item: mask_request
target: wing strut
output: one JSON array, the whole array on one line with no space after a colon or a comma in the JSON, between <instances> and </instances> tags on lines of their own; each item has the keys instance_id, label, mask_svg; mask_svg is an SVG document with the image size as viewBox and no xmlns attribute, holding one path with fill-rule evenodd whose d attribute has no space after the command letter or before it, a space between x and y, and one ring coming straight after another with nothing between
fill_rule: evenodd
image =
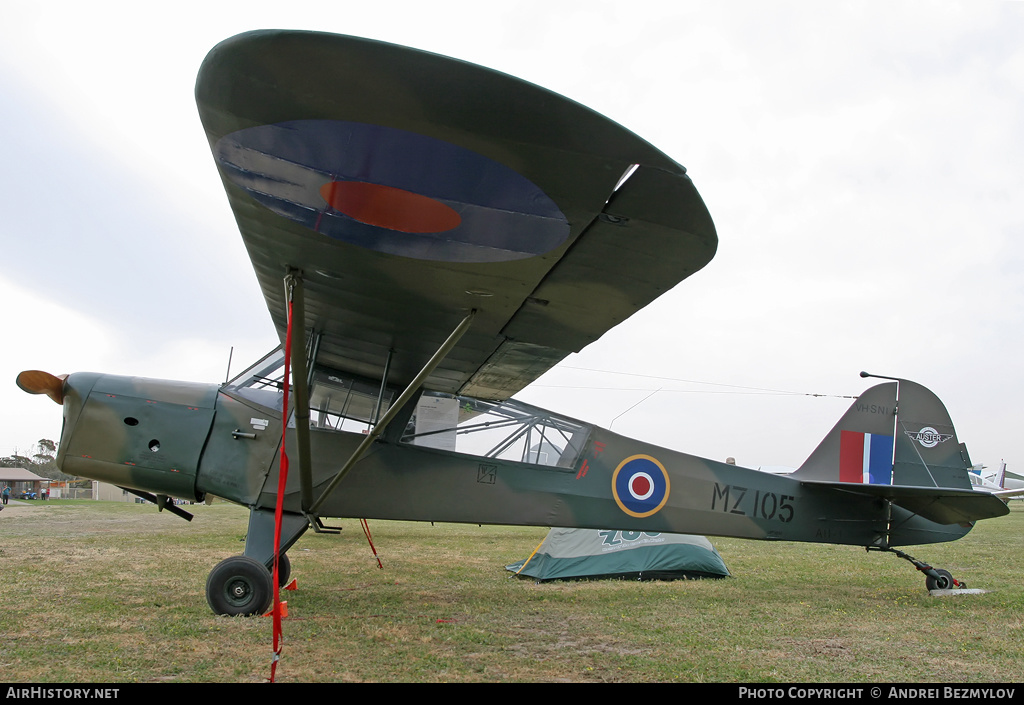
<instances>
[{"instance_id":1,"label":"wing strut","mask_svg":"<svg viewBox=\"0 0 1024 705\"><path fill-rule=\"evenodd\" d=\"M382 376L380 389L372 417L372 421L374 425L378 423L380 416L380 412L384 395L386 391L386 386L392 360L394 353L394 349L389 349Z\"/></svg>"},{"instance_id":2,"label":"wing strut","mask_svg":"<svg viewBox=\"0 0 1024 705\"><path fill-rule=\"evenodd\" d=\"M296 337L291 348L292 385L294 396L294 410L299 468L301 505L304 510L308 507L313 498L311 466L308 379L306 363L307 348L305 330L304 298L301 271L289 268L284 280L286 300L292 303L294 321L298 321L299 325L293 328L292 334Z\"/></svg>"},{"instance_id":3,"label":"wing strut","mask_svg":"<svg viewBox=\"0 0 1024 705\"><path fill-rule=\"evenodd\" d=\"M309 509L308 513L315 516L311 520L311 525L316 526L315 517L317 510L358 460L362 457L372 444L382 433L416 392L427 378L455 346L469 328L476 313L475 308L467 314L421 370L392 404L384 415L366 436L325 489Z\"/></svg>"}]
</instances>

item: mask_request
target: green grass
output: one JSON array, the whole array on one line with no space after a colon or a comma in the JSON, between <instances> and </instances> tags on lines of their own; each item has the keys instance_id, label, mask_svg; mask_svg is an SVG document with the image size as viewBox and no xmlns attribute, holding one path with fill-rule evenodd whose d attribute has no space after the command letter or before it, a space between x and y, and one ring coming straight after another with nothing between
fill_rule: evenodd
<instances>
[{"instance_id":1,"label":"green grass","mask_svg":"<svg viewBox=\"0 0 1024 705\"><path fill-rule=\"evenodd\" d=\"M370 522L385 569L379 571L357 521L341 521L341 536L306 534L289 553L300 590L283 594L290 604L278 681L522 681L991 682L1019 682L1024 639L1024 505L1015 502L1010 516L982 523L960 542L913 548L910 552L991 593L930 598L920 575L904 560L851 547L714 540L734 577L725 580L646 583L615 581L539 584L509 577L502 566L527 556L546 534L546 529ZM268 679L271 653L271 619L214 617L205 603L205 576L219 560L242 552L247 511L230 505L196 506L192 525L147 505L53 501L9 508L0 515L0 666L12 682L258 682Z\"/></svg>"}]
</instances>

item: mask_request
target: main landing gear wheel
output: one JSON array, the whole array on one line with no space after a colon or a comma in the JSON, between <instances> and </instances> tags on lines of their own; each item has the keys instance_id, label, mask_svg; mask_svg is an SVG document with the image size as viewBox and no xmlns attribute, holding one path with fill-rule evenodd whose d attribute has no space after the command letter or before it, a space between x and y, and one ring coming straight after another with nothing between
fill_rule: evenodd
<instances>
[{"instance_id":1,"label":"main landing gear wheel","mask_svg":"<svg viewBox=\"0 0 1024 705\"><path fill-rule=\"evenodd\" d=\"M273 580L271 572L259 561L245 556L234 556L224 560L211 571L206 584L206 594L209 605L216 614L235 616L251 616L265 613L269 608L273 598Z\"/></svg>"},{"instance_id":2,"label":"main landing gear wheel","mask_svg":"<svg viewBox=\"0 0 1024 705\"><path fill-rule=\"evenodd\" d=\"M290 559L284 553L280 555L278 563L278 587L283 588L288 584L291 573ZM272 563L269 569L272 573L273 567Z\"/></svg>"},{"instance_id":3,"label":"main landing gear wheel","mask_svg":"<svg viewBox=\"0 0 1024 705\"><path fill-rule=\"evenodd\" d=\"M929 591L934 590L942 590L953 589L956 583L951 573L943 569L933 569L938 577L926 576L926 586Z\"/></svg>"}]
</instances>

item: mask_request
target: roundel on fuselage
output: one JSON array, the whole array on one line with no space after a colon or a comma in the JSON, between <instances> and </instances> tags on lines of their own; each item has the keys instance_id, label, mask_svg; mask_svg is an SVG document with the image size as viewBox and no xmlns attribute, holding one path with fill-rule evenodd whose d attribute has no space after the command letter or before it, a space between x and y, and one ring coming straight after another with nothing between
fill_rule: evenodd
<instances>
[{"instance_id":1,"label":"roundel on fuselage","mask_svg":"<svg viewBox=\"0 0 1024 705\"><path fill-rule=\"evenodd\" d=\"M670 492L670 484L668 474L663 465L653 457L646 455L634 455L622 461L612 475L612 494L620 509L631 516L642 518L650 516L659 511L666 503Z\"/></svg>"}]
</instances>

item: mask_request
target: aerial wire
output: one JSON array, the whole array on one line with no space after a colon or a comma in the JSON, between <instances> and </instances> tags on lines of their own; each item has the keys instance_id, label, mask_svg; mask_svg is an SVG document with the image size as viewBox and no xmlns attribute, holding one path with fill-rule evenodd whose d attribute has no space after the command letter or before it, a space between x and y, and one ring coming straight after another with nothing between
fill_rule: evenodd
<instances>
[{"instance_id":1,"label":"aerial wire","mask_svg":"<svg viewBox=\"0 0 1024 705\"><path fill-rule=\"evenodd\" d=\"M724 391L693 389L667 389L661 387L653 392L661 391L680 393L753 394L801 396L856 399L858 395L841 395L822 393L804 392L713 382L607 370L566 365L562 365L555 369L573 370L603 374L635 377L639 378L728 388L736 391ZM588 389L618 391L648 391L648 389L640 388L601 387L583 385L555 385L537 384L536 387Z\"/></svg>"},{"instance_id":2,"label":"aerial wire","mask_svg":"<svg viewBox=\"0 0 1024 705\"><path fill-rule=\"evenodd\" d=\"M608 429L611 430L613 425L616 420L628 412L635 408L658 392L663 390L660 388L653 391L642 399L637 402L616 416L612 420L609 424Z\"/></svg>"}]
</instances>

